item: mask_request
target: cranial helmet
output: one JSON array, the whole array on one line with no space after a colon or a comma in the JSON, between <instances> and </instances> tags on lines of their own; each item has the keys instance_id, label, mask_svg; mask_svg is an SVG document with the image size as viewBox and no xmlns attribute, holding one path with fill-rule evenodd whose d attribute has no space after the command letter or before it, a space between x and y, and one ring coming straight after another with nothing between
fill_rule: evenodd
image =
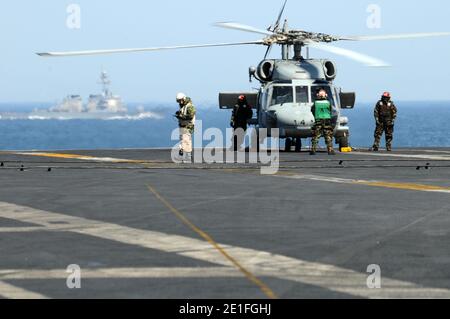
<instances>
[{"instance_id":1,"label":"cranial helmet","mask_svg":"<svg viewBox=\"0 0 450 319\"><path fill-rule=\"evenodd\" d=\"M323 89L320 89L317 94L318 97L321 98L327 98L328 96L327 92Z\"/></svg>"},{"instance_id":2,"label":"cranial helmet","mask_svg":"<svg viewBox=\"0 0 450 319\"><path fill-rule=\"evenodd\" d=\"M384 98L389 98L390 100L391 96L390 92L384 92L382 96Z\"/></svg>"},{"instance_id":3,"label":"cranial helmet","mask_svg":"<svg viewBox=\"0 0 450 319\"><path fill-rule=\"evenodd\" d=\"M176 97L176 101L179 102L180 102L186 99L186 95L183 93L178 93Z\"/></svg>"}]
</instances>

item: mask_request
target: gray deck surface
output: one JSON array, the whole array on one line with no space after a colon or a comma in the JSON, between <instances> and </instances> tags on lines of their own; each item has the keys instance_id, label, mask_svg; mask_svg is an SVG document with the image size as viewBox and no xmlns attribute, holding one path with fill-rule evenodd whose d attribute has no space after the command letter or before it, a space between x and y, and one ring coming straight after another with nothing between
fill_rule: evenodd
<instances>
[{"instance_id":1,"label":"gray deck surface","mask_svg":"<svg viewBox=\"0 0 450 319\"><path fill-rule=\"evenodd\" d=\"M311 158L308 153L281 153L281 171L275 176L262 176L256 164L179 165L171 162L169 150L64 151L60 154L75 154L74 159L9 152L0 153L0 256L0 298L219 298L380 298L450 297L450 149L401 149L389 154L357 152L330 157L323 153ZM82 289L68 289L66 267L72 264L80 265L82 273ZM374 264L381 267L382 289L369 289L366 284L368 266ZM201 236L208 233L210 241Z\"/></svg>"}]
</instances>

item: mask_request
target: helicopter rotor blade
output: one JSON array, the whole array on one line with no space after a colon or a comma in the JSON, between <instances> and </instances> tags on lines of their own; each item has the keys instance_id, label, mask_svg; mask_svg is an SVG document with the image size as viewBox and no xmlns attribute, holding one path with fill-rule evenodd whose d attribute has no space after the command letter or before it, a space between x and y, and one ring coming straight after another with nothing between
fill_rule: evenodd
<instances>
[{"instance_id":1,"label":"helicopter rotor blade","mask_svg":"<svg viewBox=\"0 0 450 319\"><path fill-rule=\"evenodd\" d=\"M263 30L246 25L234 22L218 22L220 23L215 23L214 26L224 28L242 31L254 33L261 34L268 36L272 36L275 34L272 32L267 30Z\"/></svg>"},{"instance_id":2,"label":"helicopter rotor blade","mask_svg":"<svg viewBox=\"0 0 450 319\"><path fill-rule=\"evenodd\" d=\"M450 32L435 32L431 33L422 33L400 34L383 35L367 36L348 36L339 38L342 40L357 41L364 41L387 40L410 39L414 38L437 37L446 36L450 36Z\"/></svg>"},{"instance_id":3,"label":"helicopter rotor blade","mask_svg":"<svg viewBox=\"0 0 450 319\"><path fill-rule=\"evenodd\" d=\"M278 18L274 25L272 29L272 31L276 31L279 28L281 21L286 5L288 1L289 0L285 0L285 1L278 16Z\"/></svg>"},{"instance_id":4,"label":"helicopter rotor blade","mask_svg":"<svg viewBox=\"0 0 450 319\"><path fill-rule=\"evenodd\" d=\"M364 64L371 67L387 67L391 65L379 59L360 53L350 50L328 45L326 45L311 41L304 43L309 47L328 52L348 58Z\"/></svg>"},{"instance_id":5,"label":"helicopter rotor blade","mask_svg":"<svg viewBox=\"0 0 450 319\"><path fill-rule=\"evenodd\" d=\"M201 45L172 46L165 47L143 48L118 49L106 50L77 51L59 52L51 52L37 53L37 55L44 57L57 57L80 56L103 55L108 54L126 53L139 52L146 52L167 50L186 49L199 48L218 47L235 46L257 44L264 44L264 41L260 40L255 41L230 43L205 44Z\"/></svg>"}]
</instances>

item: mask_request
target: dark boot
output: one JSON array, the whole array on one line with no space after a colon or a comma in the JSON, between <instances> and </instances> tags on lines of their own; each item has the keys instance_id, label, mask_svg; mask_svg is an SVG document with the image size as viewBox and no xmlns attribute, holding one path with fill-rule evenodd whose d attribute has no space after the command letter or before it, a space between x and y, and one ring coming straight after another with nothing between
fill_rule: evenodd
<instances>
[{"instance_id":1,"label":"dark boot","mask_svg":"<svg viewBox=\"0 0 450 319\"><path fill-rule=\"evenodd\" d=\"M374 152L378 152L379 151L379 147L376 145L373 146L373 147L369 149L369 151Z\"/></svg>"},{"instance_id":2,"label":"dark boot","mask_svg":"<svg viewBox=\"0 0 450 319\"><path fill-rule=\"evenodd\" d=\"M314 143L314 140L311 147L310 155L312 156L316 155L317 149L317 144Z\"/></svg>"}]
</instances>

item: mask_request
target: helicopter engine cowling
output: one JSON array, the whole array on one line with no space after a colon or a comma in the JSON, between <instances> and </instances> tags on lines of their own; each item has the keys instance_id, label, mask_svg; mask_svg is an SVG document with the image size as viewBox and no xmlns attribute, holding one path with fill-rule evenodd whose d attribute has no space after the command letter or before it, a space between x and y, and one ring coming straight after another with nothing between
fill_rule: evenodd
<instances>
[{"instance_id":1,"label":"helicopter engine cowling","mask_svg":"<svg viewBox=\"0 0 450 319\"><path fill-rule=\"evenodd\" d=\"M310 60L303 60L299 61L291 60L263 60L258 66L255 73L250 72L250 76L254 76L258 80L263 83L274 81L310 80L327 81L331 82L335 79L337 74L336 70L337 70L336 66L332 61L328 60L308 59Z\"/></svg>"},{"instance_id":2,"label":"helicopter engine cowling","mask_svg":"<svg viewBox=\"0 0 450 319\"><path fill-rule=\"evenodd\" d=\"M335 79L337 75L337 70L336 66L332 61L328 60L327 60L323 62L324 70L326 78L329 81L331 81Z\"/></svg>"},{"instance_id":3,"label":"helicopter engine cowling","mask_svg":"<svg viewBox=\"0 0 450 319\"><path fill-rule=\"evenodd\" d=\"M271 81L272 79L275 63L273 60L263 60L259 65L257 69L257 75L260 80L265 81Z\"/></svg>"}]
</instances>

